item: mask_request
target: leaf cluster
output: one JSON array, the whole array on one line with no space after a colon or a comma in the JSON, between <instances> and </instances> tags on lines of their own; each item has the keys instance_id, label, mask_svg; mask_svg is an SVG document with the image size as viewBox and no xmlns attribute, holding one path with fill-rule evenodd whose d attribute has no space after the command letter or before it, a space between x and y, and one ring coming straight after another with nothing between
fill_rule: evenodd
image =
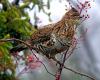
<instances>
[{"instance_id":1,"label":"leaf cluster","mask_svg":"<svg viewBox=\"0 0 100 80\"><path fill-rule=\"evenodd\" d=\"M36 31L36 30L32 24L30 22L30 18L27 12L25 12L26 7L27 8L31 10L29 6L32 2L33 4L32 10L36 5L37 5L39 9L39 11L42 10L45 12L44 9L44 5L43 0L23 0L23 5L18 5L20 4L20 0L15 0L11 3L10 4L9 0L0 0L0 5L1 3L3 7L0 10L0 39L15 38L24 40L29 39L31 34L35 31ZM12 59L12 56L9 51L10 49L18 44L19 43L14 41L10 43L8 42L0 42L0 80L6 80L8 76L8 79L10 80L14 80L13 77L14 79L15 73L15 66ZM47 4L49 5L46 7L50 8L50 1L48 0ZM12 74L10 75L8 71L7 73L7 70L10 70Z\"/></svg>"}]
</instances>

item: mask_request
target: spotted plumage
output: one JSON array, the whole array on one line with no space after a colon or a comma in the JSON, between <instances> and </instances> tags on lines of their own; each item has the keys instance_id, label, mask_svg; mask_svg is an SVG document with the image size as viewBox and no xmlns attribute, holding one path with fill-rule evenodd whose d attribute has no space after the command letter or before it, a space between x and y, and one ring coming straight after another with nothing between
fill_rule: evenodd
<instances>
[{"instance_id":1,"label":"spotted plumage","mask_svg":"<svg viewBox=\"0 0 100 80\"><path fill-rule=\"evenodd\" d=\"M35 33L34 32L31 38L32 38L31 42L35 44L35 39L37 43L38 41L39 47L40 52L42 52L44 54L48 54L50 56L55 56L57 54L69 49L69 48L71 44L71 42L75 33L75 30L78 23L80 19L80 15L77 10L76 11L73 7L72 9L65 13L65 14L61 20L56 23L47 25L40 29Z\"/></svg>"}]
</instances>

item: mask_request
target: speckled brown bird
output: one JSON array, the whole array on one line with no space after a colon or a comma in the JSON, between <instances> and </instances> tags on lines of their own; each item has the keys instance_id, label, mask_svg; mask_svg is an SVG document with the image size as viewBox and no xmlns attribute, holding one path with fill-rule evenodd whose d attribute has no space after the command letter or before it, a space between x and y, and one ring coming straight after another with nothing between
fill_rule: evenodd
<instances>
[{"instance_id":1,"label":"speckled brown bird","mask_svg":"<svg viewBox=\"0 0 100 80\"><path fill-rule=\"evenodd\" d=\"M80 21L80 17L81 18L79 13L76 9L72 8L72 9L65 13L65 14L61 20L56 23L47 25L40 29L35 33L34 32L31 38L31 40L33 44L37 43L40 45L38 46L40 51L41 52L44 54L47 54L52 57L59 53L64 52L62 51L68 50L71 44L71 42L75 33L77 25L78 25Z\"/></svg>"}]
</instances>

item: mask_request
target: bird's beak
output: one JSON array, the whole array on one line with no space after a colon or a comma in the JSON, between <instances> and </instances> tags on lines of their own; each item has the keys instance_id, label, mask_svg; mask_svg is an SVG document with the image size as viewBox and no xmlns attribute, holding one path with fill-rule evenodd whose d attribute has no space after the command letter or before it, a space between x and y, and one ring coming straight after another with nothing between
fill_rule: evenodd
<instances>
[{"instance_id":1,"label":"bird's beak","mask_svg":"<svg viewBox=\"0 0 100 80\"><path fill-rule=\"evenodd\" d=\"M82 16L78 17L81 18L82 18Z\"/></svg>"}]
</instances>

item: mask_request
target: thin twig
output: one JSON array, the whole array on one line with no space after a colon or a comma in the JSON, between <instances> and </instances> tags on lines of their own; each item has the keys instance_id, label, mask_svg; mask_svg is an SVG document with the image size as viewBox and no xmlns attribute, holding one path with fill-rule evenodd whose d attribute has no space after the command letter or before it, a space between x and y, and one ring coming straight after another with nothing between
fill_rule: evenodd
<instances>
[{"instance_id":1,"label":"thin twig","mask_svg":"<svg viewBox=\"0 0 100 80\"><path fill-rule=\"evenodd\" d=\"M64 67L64 68L70 71L80 75L83 76L84 76L91 79L92 80L96 80L94 78L90 76L79 72L72 69L65 66Z\"/></svg>"},{"instance_id":2,"label":"thin twig","mask_svg":"<svg viewBox=\"0 0 100 80\"><path fill-rule=\"evenodd\" d=\"M55 77L55 75L53 73L49 72L47 68L43 62L39 61L37 62L39 62L43 65L47 72L48 73L53 76Z\"/></svg>"},{"instance_id":3,"label":"thin twig","mask_svg":"<svg viewBox=\"0 0 100 80\"><path fill-rule=\"evenodd\" d=\"M64 68L70 71L80 75L88 78L92 80L96 80L94 78L90 76L79 72L67 67L61 63L61 62L56 59L56 58L53 57L51 58L59 64L64 66Z\"/></svg>"},{"instance_id":4,"label":"thin twig","mask_svg":"<svg viewBox=\"0 0 100 80\"><path fill-rule=\"evenodd\" d=\"M48 73L53 76L55 77L55 75L48 71L48 70L44 63L41 61L39 59L36 55L36 53L35 55L32 49L31 50L31 51L36 58L38 63L39 61L44 67L47 72Z\"/></svg>"},{"instance_id":5,"label":"thin twig","mask_svg":"<svg viewBox=\"0 0 100 80\"><path fill-rule=\"evenodd\" d=\"M66 60L68 60L71 55L72 55L75 48L76 48L77 42L72 42L74 43L70 46L68 51L67 52L68 56L66 56Z\"/></svg>"}]
</instances>

